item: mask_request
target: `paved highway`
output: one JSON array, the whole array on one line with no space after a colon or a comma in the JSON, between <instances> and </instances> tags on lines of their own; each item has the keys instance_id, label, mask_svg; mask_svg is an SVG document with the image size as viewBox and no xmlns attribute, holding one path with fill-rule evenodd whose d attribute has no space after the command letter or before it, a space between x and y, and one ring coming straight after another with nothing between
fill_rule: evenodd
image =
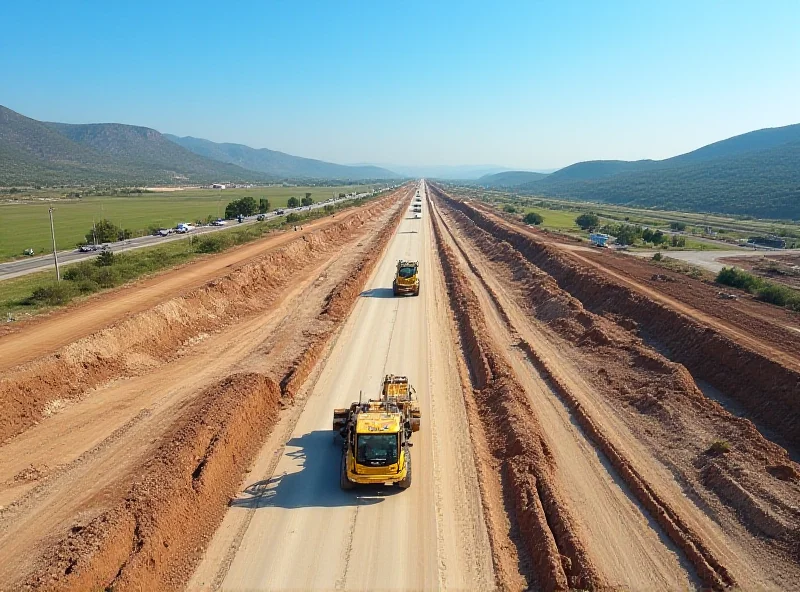
<instances>
[{"instance_id":1,"label":"paved highway","mask_svg":"<svg viewBox=\"0 0 800 592\"><path fill-rule=\"evenodd\" d=\"M52 252L51 254L21 259L0 264L0 281L55 268ZM188 234L172 234L166 237L150 235L107 244L112 252L121 252L156 245L187 238ZM58 251L59 266L67 265L97 256L98 252L89 252L85 253L75 250ZM240 224L235 221L228 221L226 225L221 227L209 226L197 227L189 234L194 236L252 224L256 222L256 215L247 218ZM284 213L299 212L311 209L317 209L329 204L347 201L354 198L338 198L333 201L315 203L310 206L294 208L283 208ZM278 217L275 211L266 214L267 219ZM369 195L368 193L357 194L356 199L360 199Z\"/></svg>"}]
</instances>

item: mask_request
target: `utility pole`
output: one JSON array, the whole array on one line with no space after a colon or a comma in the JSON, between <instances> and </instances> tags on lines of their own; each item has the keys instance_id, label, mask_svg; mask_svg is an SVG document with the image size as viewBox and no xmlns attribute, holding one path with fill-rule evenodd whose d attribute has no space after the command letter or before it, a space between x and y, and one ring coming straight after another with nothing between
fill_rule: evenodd
<instances>
[{"instance_id":1,"label":"utility pole","mask_svg":"<svg viewBox=\"0 0 800 592\"><path fill-rule=\"evenodd\" d=\"M60 281L60 273L57 255L56 243L54 231L53 212L53 208L50 206L49 211L51 230L52 241L53 245L53 253L55 265L57 276L57 281L61 282Z\"/></svg>"}]
</instances>

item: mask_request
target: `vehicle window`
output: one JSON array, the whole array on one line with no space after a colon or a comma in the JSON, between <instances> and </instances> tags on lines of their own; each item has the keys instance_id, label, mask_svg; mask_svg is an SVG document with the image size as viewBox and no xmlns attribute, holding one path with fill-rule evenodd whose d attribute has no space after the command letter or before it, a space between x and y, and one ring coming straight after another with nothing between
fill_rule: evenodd
<instances>
[{"instance_id":1,"label":"vehicle window","mask_svg":"<svg viewBox=\"0 0 800 592\"><path fill-rule=\"evenodd\" d=\"M411 266L401 267L399 270L399 276L402 278L408 278L414 276L416 273L416 268Z\"/></svg>"},{"instance_id":2,"label":"vehicle window","mask_svg":"<svg viewBox=\"0 0 800 592\"><path fill-rule=\"evenodd\" d=\"M383 466L396 463L398 450L397 434L358 434L357 459L357 463L372 466Z\"/></svg>"}]
</instances>

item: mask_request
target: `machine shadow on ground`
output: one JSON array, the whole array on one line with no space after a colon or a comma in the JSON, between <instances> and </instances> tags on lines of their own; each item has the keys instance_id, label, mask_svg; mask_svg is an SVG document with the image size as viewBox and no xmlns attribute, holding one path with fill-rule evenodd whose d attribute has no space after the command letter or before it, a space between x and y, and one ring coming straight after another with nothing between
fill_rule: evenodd
<instances>
[{"instance_id":1,"label":"machine shadow on ground","mask_svg":"<svg viewBox=\"0 0 800 592\"><path fill-rule=\"evenodd\" d=\"M370 298L394 298L393 289L391 288L374 288L366 290L360 293L359 297Z\"/></svg>"},{"instance_id":2,"label":"machine shadow on ground","mask_svg":"<svg viewBox=\"0 0 800 592\"><path fill-rule=\"evenodd\" d=\"M330 430L317 430L289 440L286 445L286 455L291 457L302 466L298 471L274 476L270 479L257 481L247 486L241 494L229 502L230 507L257 509L274 507L292 509L308 507L338 507L371 505L380 503L387 497L400 493L400 489L384 486L359 486L349 491L342 490L339 485L339 476L341 453L341 440Z\"/></svg>"}]
</instances>

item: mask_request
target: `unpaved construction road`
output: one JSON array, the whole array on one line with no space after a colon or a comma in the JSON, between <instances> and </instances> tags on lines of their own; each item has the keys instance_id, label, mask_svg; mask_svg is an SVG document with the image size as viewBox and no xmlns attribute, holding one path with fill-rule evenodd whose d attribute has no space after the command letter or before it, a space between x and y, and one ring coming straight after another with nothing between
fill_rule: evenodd
<instances>
[{"instance_id":1,"label":"unpaved construction road","mask_svg":"<svg viewBox=\"0 0 800 592\"><path fill-rule=\"evenodd\" d=\"M234 500L227 522L246 525L235 540L212 545L189 588L201 589L220 579L222 590L287 589L415 590L444 587L453 589L488 588L494 585L489 544L483 520L458 373L452 349L447 340L448 307L441 287L426 207L420 220L410 214L402 221L331 352L274 469L263 474L252 474L244 493ZM348 493L339 489L340 444L333 442L332 409L347 406L363 392L365 398L378 396L383 376L388 373L407 375L416 389L422 407L423 427L413 438L414 485L408 490L374 487ZM393 298L391 285L398 259L418 260L425 286L419 297Z\"/></svg>"},{"instance_id":2,"label":"unpaved construction road","mask_svg":"<svg viewBox=\"0 0 800 592\"><path fill-rule=\"evenodd\" d=\"M303 233L287 232L95 299L0 337L0 436L0 589L65 590L292 590L553 589L676 590L706 588L800 590L800 469L780 443L797 453L800 336L787 331L780 357L771 327L787 323L763 305L741 304L736 315L706 310L682 295L706 288L689 284L683 292L643 281L645 262L605 262L528 230L479 204L461 202L430 183L405 184L395 194L306 227ZM412 436L413 484L408 490L379 486L343 491L339 488L340 445L333 439L332 411L360 398L375 397L385 373L408 375L422 406L422 429ZM419 260L422 283L419 297L394 298L391 287L396 261ZM416 190L424 197L419 220L408 209Z\"/></svg>"}]
</instances>

